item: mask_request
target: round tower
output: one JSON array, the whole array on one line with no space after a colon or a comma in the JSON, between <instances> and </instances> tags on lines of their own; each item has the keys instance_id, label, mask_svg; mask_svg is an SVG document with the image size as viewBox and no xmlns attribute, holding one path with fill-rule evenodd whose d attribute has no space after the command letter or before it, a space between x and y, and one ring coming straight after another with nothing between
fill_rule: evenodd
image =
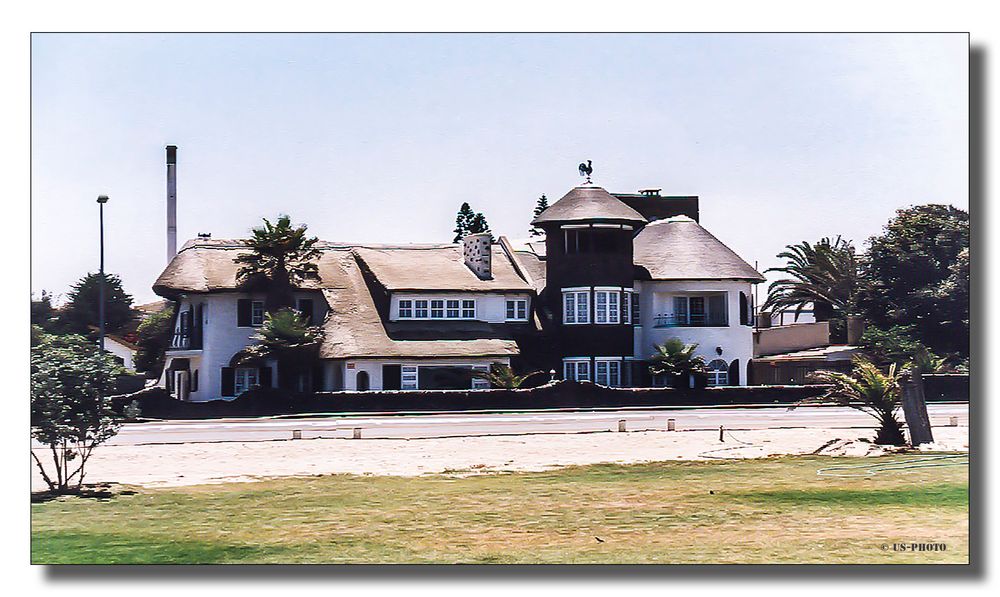
<instances>
[{"instance_id":1,"label":"round tower","mask_svg":"<svg viewBox=\"0 0 1000 597\"><path fill-rule=\"evenodd\" d=\"M593 381L605 385L629 385L629 362L634 352L632 315L633 295L633 236L647 223L642 215L598 186L588 185L574 188L533 220L532 224L546 232L546 287L540 298L551 353L550 359L559 376L564 379Z\"/></svg>"}]
</instances>

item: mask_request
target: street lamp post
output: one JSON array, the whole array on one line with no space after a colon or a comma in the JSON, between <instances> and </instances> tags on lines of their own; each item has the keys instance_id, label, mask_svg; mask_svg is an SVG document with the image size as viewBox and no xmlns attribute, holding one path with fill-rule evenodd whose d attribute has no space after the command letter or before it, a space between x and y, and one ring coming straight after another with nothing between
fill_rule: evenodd
<instances>
[{"instance_id":1,"label":"street lamp post","mask_svg":"<svg viewBox=\"0 0 1000 597\"><path fill-rule=\"evenodd\" d=\"M99 347L103 354L105 347L105 287L104 264L104 236L103 213L104 204L108 202L109 198L105 195L101 195L96 199L99 205L100 217L100 261L99 284Z\"/></svg>"}]
</instances>

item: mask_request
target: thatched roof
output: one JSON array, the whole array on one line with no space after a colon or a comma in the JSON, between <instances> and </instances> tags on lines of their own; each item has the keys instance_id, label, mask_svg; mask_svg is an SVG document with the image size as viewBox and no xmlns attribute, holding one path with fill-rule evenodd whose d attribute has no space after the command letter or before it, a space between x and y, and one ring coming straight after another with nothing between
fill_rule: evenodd
<instances>
[{"instance_id":1,"label":"thatched roof","mask_svg":"<svg viewBox=\"0 0 1000 597\"><path fill-rule=\"evenodd\" d=\"M389 290L532 291L531 287L518 275L500 247L494 247L492 280L481 280L465 266L461 249L453 245L416 245L404 246L368 245L363 247L331 243L317 243L322 255L317 262L320 279L303 284L300 288L321 290L331 310L324 324L325 337L320 349L321 358L427 358L502 357L518 354L517 344L510 337L510 326L487 324L483 322L435 322L431 325L418 322L386 322L376 306L362 269L368 270L376 282ZM236 278L238 266L232 259L247 250L239 240L201 239L186 244L154 283L154 292L174 299L178 294L239 290Z\"/></svg>"},{"instance_id":2,"label":"thatched roof","mask_svg":"<svg viewBox=\"0 0 1000 597\"><path fill-rule=\"evenodd\" d=\"M766 279L738 255L688 216L677 216L647 224L634 240L634 263L645 279L660 280L705 280L732 279L762 282Z\"/></svg>"},{"instance_id":3,"label":"thatched roof","mask_svg":"<svg viewBox=\"0 0 1000 597\"><path fill-rule=\"evenodd\" d=\"M355 252L367 268L388 291L453 291L474 292L531 291L531 286L518 275L502 248L496 244L492 248L492 279L482 280L465 265L462 247L457 245L442 245L426 247L384 248L356 247Z\"/></svg>"},{"instance_id":4,"label":"thatched roof","mask_svg":"<svg viewBox=\"0 0 1000 597\"><path fill-rule=\"evenodd\" d=\"M509 259L498 245L493 246L492 279L482 280L465 265L461 247L456 245L355 245L321 242L315 246L322 252L318 262L319 280L306 280L300 287L304 289L320 289L341 285L342 271L337 265L342 252L355 252L387 290L446 291L531 291L531 286L517 274ZM250 252L239 239L197 239L186 243L154 283L153 290L159 295L174 299L178 294L236 290L241 287L237 282L238 265L234 260L236 256Z\"/></svg>"},{"instance_id":5,"label":"thatched roof","mask_svg":"<svg viewBox=\"0 0 1000 597\"><path fill-rule=\"evenodd\" d=\"M322 358L390 358L504 357L518 354L517 344L506 336L508 332L477 322L468 322L469 330L464 330L454 325L440 326L441 322L435 322L436 329L415 327L406 322L387 322L380 316L355 255L347 251L337 256L337 266L343 274L340 285L323 289L323 295L331 310L324 324L325 337L319 353Z\"/></svg>"},{"instance_id":6,"label":"thatched roof","mask_svg":"<svg viewBox=\"0 0 1000 597\"><path fill-rule=\"evenodd\" d=\"M620 223L643 224L647 221L641 214L613 196L603 188L595 186L580 186L572 189L568 193L545 210L530 223L534 226L547 223L568 223L590 221L599 221Z\"/></svg>"}]
</instances>

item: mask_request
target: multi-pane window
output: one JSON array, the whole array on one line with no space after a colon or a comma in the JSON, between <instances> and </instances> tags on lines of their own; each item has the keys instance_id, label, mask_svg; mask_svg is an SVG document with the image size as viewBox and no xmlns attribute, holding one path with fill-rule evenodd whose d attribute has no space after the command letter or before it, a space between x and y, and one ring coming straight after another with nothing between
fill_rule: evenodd
<instances>
[{"instance_id":1,"label":"multi-pane window","mask_svg":"<svg viewBox=\"0 0 1000 597\"><path fill-rule=\"evenodd\" d=\"M606 386L617 387L621 385L621 359L613 359L595 358L595 383Z\"/></svg>"},{"instance_id":2,"label":"multi-pane window","mask_svg":"<svg viewBox=\"0 0 1000 597\"><path fill-rule=\"evenodd\" d=\"M487 389L491 388L489 380L478 375L473 375L471 382L471 389ZM486 366L473 366L471 368L473 372L480 374L488 373L490 367Z\"/></svg>"},{"instance_id":3,"label":"multi-pane window","mask_svg":"<svg viewBox=\"0 0 1000 597\"><path fill-rule=\"evenodd\" d=\"M258 369L254 368L236 368L234 371L234 395L238 396L254 387L258 385Z\"/></svg>"},{"instance_id":4,"label":"multi-pane window","mask_svg":"<svg viewBox=\"0 0 1000 597\"><path fill-rule=\"evenodd\" d=\"M664 316L665 320L661 323L670 326L728 326L727 301L725 293L718 293L705 296L673 296L673 313L668 316Z\"/></svg>"},{"instance_id":5,"label":"multi-pane window","mask_svg":"<svg viewBox=\"0 0 1000 597\"><path fill-rule=\"evenodd\" d=\"M527 320L527 299L506 299L506 319L509 320L522 321Z\"/></svg>"},{"instance_id":6,"label":"multi-pane window","mask_svg":"<svg viewBox=\"0 0 1000 597\"><path fill-rule=\"evenodd\" d=\"M397 306L397 319L403 319L476 319L476 301L472 299L411 299L399 299Z\"/></svg>"},{"instance_id":7,"label":"multi-pane window","mask_svg":"<svg viewBox=\"0 0 1000 597\"><path fill-rule=\"evenodd\" d=\"M590 363L589 359L571 359L564 359L563 364L564 365L563 378L569 381L590 381Z\"/></svg>"},{"instance_id":8,"label":"multi-pane window","mask_svg":"<svg viewBox=\"0 0 1000 597\"><path fill-rule=\"evenodd\" d=\"M418 387L418 371L416 366L401 366L401 390L416 390Z\"/></svg>"},{"instance_id":9,"label":"multi-pane window","mask_svg":"<svg viewBox=\"0 0 1000 597\"><path fill-rule=\"evenodd\" d=\"M634 293L630 290L625 290L623 297L622 313L623 323L628 324L633 323L632 314L632 304L634 297Z\"/></svg>"},{"instance_id":10,"label":"multi-pane window","mask_svg":"<svg viewBox=\"0 0 1000 597\"><path fill-rule=\"evenodd\" d=\"M265 311L264 309L264 301L252 301L251 306L251 326L259 326L263 324Z\"/></svg>"},{"instance_id":11,"label":"multi-pane window","mask_svg":"<svg viewBox=\"0 0 1000 597\"><path fill-rule=\"evenodd\" d=\"M595 308L595 322L599 324L615 324L619 323L620 316L619 291L615 290L611 291L607 290L598 290L594 292Z\"/></svg>"},{"instance_id":12,"label":"multi-pane window","mask_svg":"<svg viewBox=\"0 0 1000 597\"><path fill-rule=\"evenodd\" d=\"M723 359L715 359L708 364L707 369L707 384L710 386L723 386L728 385L728 364Z\"/></svg>"},{"instance_id":13,"label":"multi-pane window","mask_svg":"<svg viewBox=\"0 0 1000 597\"><path fill-rule=\"evenodd\" d=\"M585 324L590 323L590 316L589 301L590 293L587 289L582 291L563 291L563 323L570 324Z\"/></svg>"}]
</instances>

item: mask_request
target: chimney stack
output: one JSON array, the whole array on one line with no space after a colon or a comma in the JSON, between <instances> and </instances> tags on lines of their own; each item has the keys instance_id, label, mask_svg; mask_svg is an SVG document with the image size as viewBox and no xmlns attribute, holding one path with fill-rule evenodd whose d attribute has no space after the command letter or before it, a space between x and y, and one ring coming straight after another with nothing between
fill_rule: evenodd
<instances>
[{"instance_id":1,"label":"chimney stack","mask_svg":"<svg viewBox=\"0 0 1000 597\"><path fill-rule=\"evenodd\" d=\"M463 245L464 261L467 267L475 273L481 280L487 280L492 278L491 264L492 252L491 246L492 242L490 233L478 233L466 235L463 239Z\"/></svg>"},{"instance_id":2,"label":"chimney stack","mask_svg":"<svg viewBox=\"0 0 1000 597\"><path fill-rule=\"evenodd\" d=\"M169 144L166 149L167 183L167 260L168 264L176 255L177 251L176 195L176 157L177 147Z\"/></svg>"}]
</instances>

